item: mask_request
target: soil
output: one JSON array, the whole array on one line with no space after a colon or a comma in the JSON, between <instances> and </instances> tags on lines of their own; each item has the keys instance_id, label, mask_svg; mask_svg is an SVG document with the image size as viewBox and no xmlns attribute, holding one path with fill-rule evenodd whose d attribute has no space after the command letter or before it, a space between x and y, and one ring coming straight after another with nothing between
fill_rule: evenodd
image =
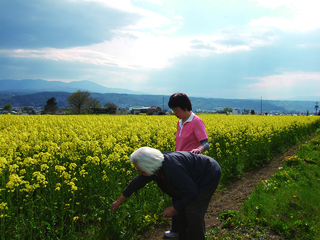
<instances>
[{"instance_id":1,"label":"soil","mask_svg":"<svg viewBox=\"0 0 320 240\"><path fill-rule=\"evenodd\" d=\"M241 179L233 183L227 187L219 190L215 192L210 203L205 217L206 227L207 232L215 227L222 228L222 224L223 220L218 218L220 213L226 210L233 210L237 211L241 207L242 203L246 200L260 182L262 180L266 179L270 179L272 175L278 172L280 166L285 157L289 157L294 155L297 151L300 145L306 141L307 141L313 137L311 136L308 138L295 145L283 153L277 156L271 161L267 164L244 174ZM170 224L166 225L162 225L151 230L136 240L151 240L149 239L158 240L169 239L164 236L164 232L170 230ZM268 233L268 239L283 239L272 232ZM170 238L174 240L179 238Z\"/></svg>"}]
</instances>

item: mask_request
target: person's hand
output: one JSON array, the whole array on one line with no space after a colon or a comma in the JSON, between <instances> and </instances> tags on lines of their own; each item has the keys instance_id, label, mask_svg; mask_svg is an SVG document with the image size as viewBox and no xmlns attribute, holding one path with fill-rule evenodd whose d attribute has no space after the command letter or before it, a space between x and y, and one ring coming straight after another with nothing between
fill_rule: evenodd
<instances>
[{"instance_id":1,"label":"person's hand","mask_svg":"<svg viewBox=\"0 0 320 240\"><path fill-rule=\"evenodd\" d=\"M198 149L193 149L192 151L191 149L191 153L196 154L201 154L202 152Z\"/></svg>"},{"instance_id":2,"label":"person's hand","mask_svg":"<svg viewBox=\"0 0 320 240\"><path fill-rule=\"evenodd\" d=\"M116 201L112 203L110 207L112 211L115 211L122 202L125 197L123 195L119 197Z\"/></svg>"},{"instance_id":3,"label":"person's hand","mask_svg":"<svg viewBox=\"0 0 320 240\"><path fill-rule=\"evenodd\" d=\"M199 147L195 149L191 150L191 153L196 154L202 154L202 153L204 149L201 145L200 147Z\"/></svg>"},{"instance_id":4,"label":"person's hand","mask_svg":"<svg viewBox=\"0 0 320 240\"><path fill-rule=\"evenodd\" d=\"M173 206L166 208L163 214L163 217L170 218L174 216L178 211L176 209L175 210Z\"/></svg>"}]
</instances>

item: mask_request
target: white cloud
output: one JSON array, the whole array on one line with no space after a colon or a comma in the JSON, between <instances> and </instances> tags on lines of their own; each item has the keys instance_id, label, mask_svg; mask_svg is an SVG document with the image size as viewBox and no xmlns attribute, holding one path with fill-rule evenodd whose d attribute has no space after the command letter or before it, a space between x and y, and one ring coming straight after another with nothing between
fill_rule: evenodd
<instances>
[{"instance_id":1,"label":"white cloud","mask_svg":"<svg viewBox=\"0 0 320 240\"><path fill-rule=\"evenodd\" d=\"M248 78L251 79L258 80L258 83L249 84L248 87L249 90L256 93L258 97L259 96L269 96L266 98L273 99L278 99L290 97L295 96L320 96L320 92L317 88L317 86L320 86L320 72L294 72L290 73L285 73L278 75L272 75L264 77L254 78Z\"/></svg>"},{"instance_id":2,"label":"white cloud","mask_svg":"<svg viewBox=\"0 0 320 240\"><path fill-rule=\"evenodd\" d=\"M72 0L75 1L92 1L100 3L107 8L112 8L137 14L141 16L141 20L132 25L128 25L119 29L113 30L113 39L89 46L81 47L75 47L67 49L52 48L32 49L21 49L0 51L2 54L18 58L37 58L58 61L80 62L95 65L134 69L162 69L171 66L171 61L174 57L191 54L197 54L205 57L212 54L240 51L246 51L258 46L262 46L270 43L272 38L263 36L263 31L254 31L242 29L229 29L213 34L194 36L191 34L186 37L171 37L170 34L174 33L183 25L182 16L169 13L165 16L155 12L133 6L130 0ZM195 38L199 40L199 43L192 42ZM152 3L162 5L156 0Z\"/></svg>"},{"instance_id":3,"label":"white cloud","mask_svg":"<svg viewBox=\"0 0 320 240\"><path fill-rule=\"evenodd\" d=\"M173 26L170 27L172 28L165 30L156 30L158 29L154 30L155 33L162 34L166 34L168 35L175 32L179 29L179 27Z\"/></svg>"},{"instance_id":4,"label":"white cloud","mask_svg":"<svg viewBox=\"0 0 320 240\"><path fill-rule=\"evenodd\" d=\"M296 30L303 31L314 30L320 27L320 20L319 16L305 15L303 15L299 14L301 15L296 15L291 19L287 19L283 17L278 17L276 18L264 16L256 20L252 20L249 24L249 25L254 26L258 26L273 27L278 28L282 30Z\"/></svg>"},{"instance_id":5,"label":"white cloud","mask_svg":"<svg viewBox=\"0 0 320 240\"><path fill-rule=\"evenodd\" d=\"M159 28L164 26L168 26L172 25L172 21L168 18L160 14L150 11L142 9L141 10L140 8L139 13L143 15L143 18L134 25L127 26L126 29L138 29L140 30L145 28L150 29L154 29Z\"/></svg>"},{"instance_id":6,"label":"white cloud","mask_svg":"<svg viewBox=\"0 0 320 240\"><path fill-rule=\"evenodd\" d=\"M123 11L129 12L140 15L143 18L135 24L127 26L126 29L140 29L138 30L145 29L154 29L172 24L172 21L167 17L158 13L149 10L136 7L132 5L130 0L83 0L86 1L91 1L98 2L108 7L114 8ZM142 1L147 1L161 6L162 5L162 1L158 0L139 0Z\"/></svg>"},{"instance_id":7,"label":"white cloud","mask_svg":"<svg viewBox=\"0 0 320 240\"><path fill-rule=\"evenodd\" d=\"M137 91L144 91L144 87L148 82L150 80L148 75L141 73L134 73L130 72L130 73L126 72L114 71L107 71L104 73L100 75L102 76L106 76L107 74L108 78L107 79L103 78L102 77L103 81L100 82L100 84L108 87L119 88L119 86L123 86L120 88L125 88Z\"/></svg>"},{"instance_id":8,"label":"white cloud","mask_svg":"<svg viewBox=\"0 0 320 240\"><path fill-rule=\"evenodd\" d=\"M227 32L219 36L198 36L195 41L195 37L182 37L156 36L151 33L147 33L131 30L119 30L114 32L118 35L111 40L89 46L64 49L45 48L36 50L32 49L0 50L1 54L17 58L37 58L58 61L80 62L95 65L133 69L162 69L172 65L171 59L179 56L191 54L196 54L205 57L213 54L249 50L254 47L268 44L271 39L262 37L260 33L240 34Z\"/></svg>"},{"instance_id":9,"label":"white cloud","mask_svg":"<svg viewBox=\"0 0 320 240\"><path fill-rule=\"evenodd\" d=\"M134 7L132 5L130 0L95 0L74 0L77 1L81 1L96 2L100 3L108 7L114 8L120 10L130 12L135 12Z\"/></svg>"},{"instance_id":10,"label":"white cloud","mask_svg":"<svg viewBox=\"0 0 320 240\"><path fill-rule=\"evenodd\" d=\"M63 61L87 63L88 64L106 66L133 69L161 69L170 65L169 59L188 51L188 40L175 38L161 37L156 37L150 34L126 31L125 34L106 42L86 47L79 47L67 49L63 49L45 48L36 50L32 49L0 50L0 54L3 55L16 58L34 58L51 60L56 61Z\"/></svg>"},{"instance_id":11,"label":"white cloud","mask_svg":"<svg viewBox=\"0 0 320 240\"><path fill-rule=\"evenodd\" d=\"M162 0L134 0L138 2L144 2L142 1L153 3L153 4L162 6L163 4Z\"/></svg>"},{"instance_id":12,"label":"white cloud","mask_svg":"<svg viewBox=\"0 0 320 240\"><path fill-rule=\"evenodd\" d=\"M95 51L107 53L117 57L117 58L121 59L128 64L139 68L146 69L161 69L170 66L170 59L174 57L182 54L188 51L188 41L185 39L177 38L173 38L162 36L157 37L150 34L138 32L130 31L121 31L122 34L110 41L109 41L89 47Z\"/></svg>"},{"instance_id":13,"label":"white cloud","mask_svg":"<svg viewBox=\"0 0 320 240\"><path fill-rule=\"evenodd\" d=\"M252 0L259 3L263 6L267 8L275 8L279 7L284 6L297 11L308 11L315 12L319 10L313 8L318 7L320 6L320 2L316 0Z\"/></svg>"},{"instance_id":14,"label":"white cloud","mask_svg":"<svg viewBox=\"0 0 320 240\"><path fill-rule=\"evenodd\" d=\"M299 85L303 86L307 85L310 87L312 87L320 85L320 73L306 73L298 72L296 73L284 73L280 75L273 75L264 77L256 78L249 78L252 79L256 79L260 82L259 83L255 83L250 86L253 87L259 87L263 88L267 87L271 87L276 89L280 89L284 87L293 87Z\"/></svg>"},{"instance_id":15,"label":"white cloud","mask_svg":"<svg viewBox=\"0 0 320 240\"><path fill-rule=\"evenodd\" d=\"M320 8L320 1L314 0L254 0L260 3L263 7L268 8L272 8L285 7L290 10L292 14L292 18L278 17L272 17L264 16L258 19L253 19L248 25L257 26L274 27L279 28L283 30L294 30L303 31L314 30L320 27L320 16L318 12Z\"/></svg>"},{"instance_id":16,"label":"white cloud","mask_svg":"<svg viewBox=\"0 0 320 240\"><path fill-rule=\"evenodd\" d=\"M133 66L128 65L124 62L114 56L84 48L61 49L47 48L36 50L23 49L11 50L0 50L1 54L16 58L26 58L30 59L34 58L58 61L79 62L88 64L97 65L101 65L115 67L129 68L133 68Z\"/></svg>"}]
</instances>

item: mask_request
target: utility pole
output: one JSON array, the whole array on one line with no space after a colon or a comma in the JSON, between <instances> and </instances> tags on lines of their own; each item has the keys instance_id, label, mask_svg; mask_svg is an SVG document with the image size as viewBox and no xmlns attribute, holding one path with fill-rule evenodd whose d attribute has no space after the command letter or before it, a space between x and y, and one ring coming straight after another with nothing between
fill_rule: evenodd
<instances>
[{"instance_id":1,"label":"utility pole","mask_svg":"<svg viewBox=\"0 0 320 240\"><path fill-rule=\"evenodd\" d=\"M163 98L163 112L164 110L164 96Z\"/></svg>"}]
</instances>

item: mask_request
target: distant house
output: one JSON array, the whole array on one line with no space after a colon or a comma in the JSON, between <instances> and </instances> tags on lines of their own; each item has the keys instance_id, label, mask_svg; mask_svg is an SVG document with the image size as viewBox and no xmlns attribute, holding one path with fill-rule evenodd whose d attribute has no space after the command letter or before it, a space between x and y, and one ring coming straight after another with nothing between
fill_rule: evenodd
<instances>
[{"instance_id":1,"label":"distant house","mask_svg":"<svg viewBox=\"0 0 320 240\"><path fill-rule=\"evenodd\" d=\"M12 110L10 113L10 114L17 115L18 115L18 112L16 110Z\"/></svg>"},{"instance_id":2,"label":"distant house","mask_svg":"<svg viewBox=\"0 0 320 240\"><path fill-rule=\"evenodd\" d=\"M159 115L161 112L161 108L156 106L152 106L148 108L147 114L152 115Z\"/></svg>"},{"instance_id":3,"label":"distant house","mask_svg":"<svg viewBox=\"0 0 320 240\"><path fill-rule=\"evenodd\" d=\"M241 113L240 109L233 109L232 114L235 115L241 114Z\"/></svg>"},{"instance_id":4,"label":"distant house","mask_svg":"<svg viewBox=\"0 0 320 240\"><path fill-rule=\"evenodd\" d=\"M145 112L146 114L148 107L138 106L136 106L134 107L129 108L129 112L130 110L131 114L136 115L140 113Z\"/></svg>"},{"instance_id":5,"label":"distant house","mask_svg":"<svg viewBox=\"0 0 320 240\"><path fill-rule=\"evenodd\" d=\"M135 115L140 113L155 114L159 114L161 112L161 108L160 108L156 106L147 107L145 106L140 106L136 107L133 107L129 109L130 113Z\"/></svg>"}]
</instances>

